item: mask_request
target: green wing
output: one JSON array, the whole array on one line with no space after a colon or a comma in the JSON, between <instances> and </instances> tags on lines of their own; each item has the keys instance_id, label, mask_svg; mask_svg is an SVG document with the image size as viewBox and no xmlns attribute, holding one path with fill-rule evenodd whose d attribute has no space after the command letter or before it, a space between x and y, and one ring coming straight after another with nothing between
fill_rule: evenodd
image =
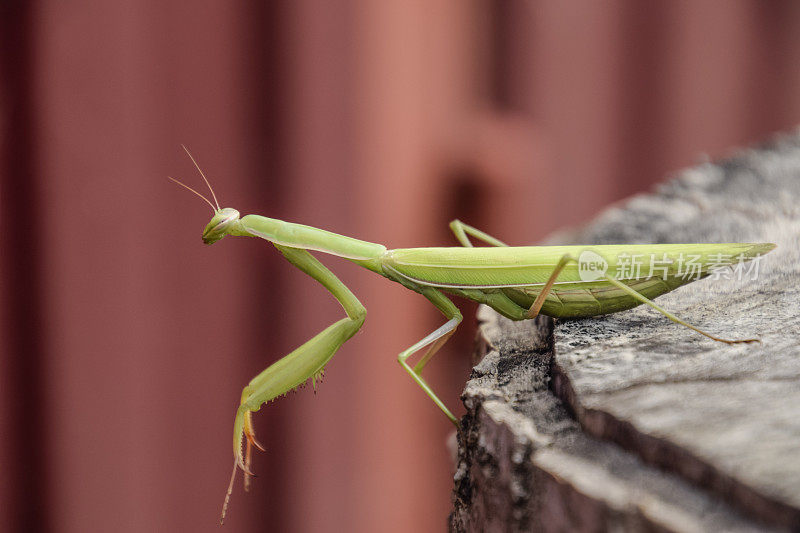
<instances>
[{"instance_id":1,"label":"green wing","mask_svg":"<svg viewBox=\"0 0 800 533\"><path fill-rule=\"evenodd\" d=\"M522 307L530 306L560 259L567 254L577 259L587 252L592 259L602 258L606 274L625 283L647 297L652 299L677 287L708 275L712 269L749 261L772 250L775 245L767 243L726 243L718 244L601 245L521 247L441 248L415 248L390 250L384 257L384 267L418 284L438 287L466 297L477 288L485 292L502 291ZM556 317L584 317L620 311L639 305L639 301L605 280L582 277L577 262L567 264L559 276L542 309L542 313Z\"/></svg>"}]
</instances>

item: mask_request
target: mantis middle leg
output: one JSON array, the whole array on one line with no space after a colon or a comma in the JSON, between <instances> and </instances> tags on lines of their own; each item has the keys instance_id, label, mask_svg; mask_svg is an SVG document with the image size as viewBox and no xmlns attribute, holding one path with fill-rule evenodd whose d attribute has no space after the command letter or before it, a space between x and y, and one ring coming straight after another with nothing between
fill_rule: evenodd
<instances>
[{"instance_id":1,"label":"mantis middle leg","mask_svg":"<svg viewBox=\"0 0 800 533\"><path fill-rule=\"evenodd\" d=\"M423 368L454 332L463 317L458 309L446 296L436 289L431 287L422 287L418 291L435 305L448 319L446 323L436 330L398 355L398 362L454 424L458 427L458 420L437 396L421 375ZM413 368L408 365L407 360L412 354L430 344L427 351L420 360Z\"/></svg>"},{"instance_id":2,"label":"mantis middle leg","mask_svg":"<svg viewBox=\"0 0 800 533\"><path fill-rule=\"evenodd\" d=\"M502 294L488 294L481 298L474 298L502 312L497 306L502 306L504 310L503 314L510 317L518 316L517 320L527 318L535 318L538 314L558 275L570 259L562 258L555 268L544 288L539 294L530 308L524 313L524 308L518 310L518 305L513 302L506 296ZM449 225L459 242L466 247L473 247L468 235L493 246L502 247L508 247L506 243L472 226L465 224L456 218Z\"/></svg>"}]
</instances>

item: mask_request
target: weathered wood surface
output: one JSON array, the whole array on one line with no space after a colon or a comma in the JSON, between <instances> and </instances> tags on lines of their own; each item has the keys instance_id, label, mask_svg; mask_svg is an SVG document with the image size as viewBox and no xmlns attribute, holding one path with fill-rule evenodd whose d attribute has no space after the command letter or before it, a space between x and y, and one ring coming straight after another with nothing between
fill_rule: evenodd
<instances>
[{"instance_id":1,"label":"weathered wood surface","mask_svg":"<svg viewBox=\"0 0 800 533\"><path fill-rule=\"evenodd\" d=\"M793 133L715 164L707 163L686 171L651 194L638 196L605 212L586 228L567 237L573 243L776 242L779 248L762 259L757 279L703 279L658 298L658 303L693 324L726 338L761 337L762 344L727 346L707 339L673 323L646 306L599 318L553 323L548 319L516 324L482 308L480 334L488 352L467 383L463 398L468 411L459 438L459 453L451 528L455 531L600 531L604 530L731 531L800 530L800 180L800 134Z\"/></svg>"}]
</instances>

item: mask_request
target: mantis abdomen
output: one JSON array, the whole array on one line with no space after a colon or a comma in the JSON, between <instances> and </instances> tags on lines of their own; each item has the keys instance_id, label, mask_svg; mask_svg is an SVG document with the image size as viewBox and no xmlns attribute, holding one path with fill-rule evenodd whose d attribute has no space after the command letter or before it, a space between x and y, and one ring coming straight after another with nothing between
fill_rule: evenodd
<instances>
[{"instance_id":1,"label":"mantis abdomen","mask_svg":"<svg viewBox=\"0 0 800 533\"><path fill-rule=\"evenodd\" d=\"M540 313L556 318L582 318L623 311L637 306L645 302L600 275L612 277L648 299L653 299L678 287L709 275L713 270L745 263L770 251L775 245L758 243L725 243L719 244L601 245L464 248L417 248L388 250L383 261L387 268L413 282L494 306L483 296L499 292L521 307L529 309L543 289L560 260L565 256L574 257L575 261L565 264L545 297ZM597 269L589 270L592 261L596 263Z\"/></svg>"}]
</instances>

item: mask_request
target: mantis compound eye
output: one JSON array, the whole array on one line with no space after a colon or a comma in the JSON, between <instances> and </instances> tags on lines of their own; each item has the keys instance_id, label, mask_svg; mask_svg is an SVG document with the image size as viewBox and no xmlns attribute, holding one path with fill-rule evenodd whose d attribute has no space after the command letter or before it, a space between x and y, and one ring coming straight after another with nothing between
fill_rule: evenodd
<instances>
[{"instance_id":1,"label":"mantis compound eye","mask_svg":"<svg viewBox=\"0 0 800 533\"><path fill-rule=\"evenodd\" d=\"M239 219L240 215L239 211L232 208L224 208L217 211L205 228L202 235L202 239L205 244L213 244L227 235Z\"/></svg>"}]
</instances>

